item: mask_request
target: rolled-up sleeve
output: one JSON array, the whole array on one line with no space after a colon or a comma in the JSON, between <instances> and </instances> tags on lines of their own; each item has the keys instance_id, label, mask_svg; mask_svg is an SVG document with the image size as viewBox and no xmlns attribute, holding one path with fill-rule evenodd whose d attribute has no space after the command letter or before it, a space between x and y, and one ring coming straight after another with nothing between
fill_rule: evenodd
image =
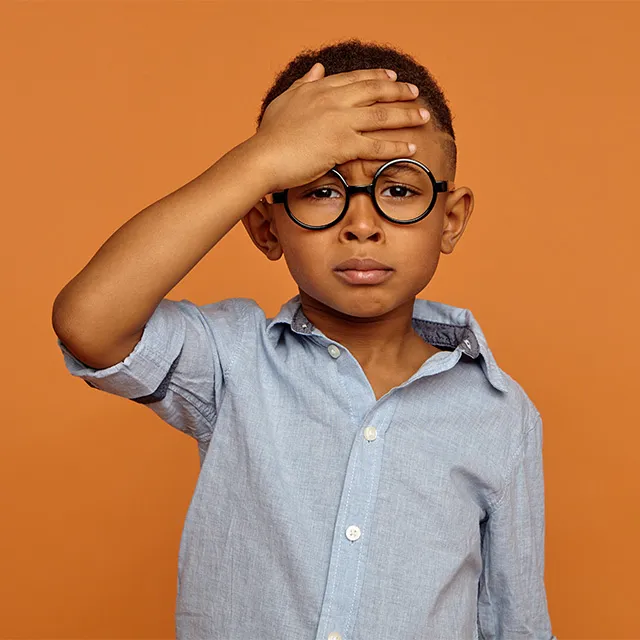
<instances>
[{"instance_id":1,"label":"rolled-up sleeve","mask_svg":"<svg viewBox=\"0 0 640 640\"><path fill-rule=\"evenodd\" d=\"M513 464L505 490L488 514L488 518L483 524L482 548L483 568L479 584L478 605L478 632L481 640L556 640L552 633L544 582L544 543L545 527L544 488L542 454L542 420L537 412L532 426L527 430Z\"/></svg>"},{"instance_id":2,"label":"rolled-up sleeve","mask_svg":"<svg viewBox=\"0 0 640 640\"><path fill-rule=\"evenodd\" d=\"M84 380L89 386L147 406L169 424L202 442L207 442L211 436L226 375L231 366L245 327L245 320L249 310L259 308L252 299L233 298L199 307L189 300L176 301L165 298L158 305L144 327L142 336L131 352L122 361L103 369L95 369L82 362L58 339L57 343L63 354L65 366L71 374Z\"/></svg>"}]
</instances>

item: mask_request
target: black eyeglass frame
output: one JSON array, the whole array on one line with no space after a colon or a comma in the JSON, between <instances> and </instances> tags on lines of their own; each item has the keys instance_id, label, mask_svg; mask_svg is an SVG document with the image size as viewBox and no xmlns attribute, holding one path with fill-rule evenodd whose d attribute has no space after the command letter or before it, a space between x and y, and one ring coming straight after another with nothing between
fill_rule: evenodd
<instances>
[{"instance_id":1,"label":"black eyeglass frame","mask_svg":"<svg viewBox=\"0 0 640 640\"><path fill-rule=\"evenodd\" d=\"M288 189L272 194L274 204L284 204L286 212L295 223L304 228L314 230L322 230L333 226L341 221L347 213L351 195L357 193L368 193L377 211L384 219L397 224L413 224L425 218L433 209L439 193L450 191L450 180L437 181L428 167L415 159L407 158L397 158L391 160L383 165L376 171L372 183L368 185L349 185L336 168L329 170L339 177L345 188L346 198L343 210L335 220L325 225L316 226L303 223L294 216L289 208L287 198ZM380 175L387 167L400 162L418 165L426 172L431 181L433 188L433 194L430 204L423 214L409 220L397 220L385 214L380 207L375 197L375 185Z\"/></svg>"}]
</instances>

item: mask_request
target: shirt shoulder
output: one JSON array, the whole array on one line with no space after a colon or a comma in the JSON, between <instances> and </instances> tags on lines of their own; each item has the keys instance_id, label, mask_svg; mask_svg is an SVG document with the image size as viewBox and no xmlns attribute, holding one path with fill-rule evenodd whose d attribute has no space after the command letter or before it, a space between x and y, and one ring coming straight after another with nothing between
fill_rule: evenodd
<instances>
[{"instance_id":1,"label":"shirt shoulder","mask_svg":"<svg viewBox=\"0 0 640 640\"><path fill-rule=\"evenodd\" d=\"M508 396L510 397L510 407L521 419L522 427L523 431L522 436L526 435L526 432L537 425L541 418L540 412L521 384L508 373L501 369L503 375L509 390Z\"/></svg>"},{"instance_id":2,"label":"shirt shoulder","mask_svg":"<svg viewBox=\"0 0 640 640\"><path fill-rule=\"evenodd\" d=\"M231 367L239 349L239 343L256 333L260 333L264 328L266 321L265 312L254 299L236 297L202 305L196 305L188 301L182 301L185 305L185 310L201 320L210 331L210 338L216 341L219 349L227 350L229 368Z\"/></svg>"}]
</instances>

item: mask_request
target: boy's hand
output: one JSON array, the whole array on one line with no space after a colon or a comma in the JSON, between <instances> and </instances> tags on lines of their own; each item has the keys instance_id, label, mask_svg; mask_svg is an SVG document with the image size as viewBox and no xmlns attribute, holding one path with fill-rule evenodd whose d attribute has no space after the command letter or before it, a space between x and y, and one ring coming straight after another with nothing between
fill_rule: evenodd
<instances>
[{"instance_id":1,"label":"boy's hand","mask_svg":"<svg viewBox=\"0 0 640 640\"><path fill-rule=\"evenodd\" d=\"M319 62L268 105L258 131L253 137L265 158L271 186L269 193L306 184L323 176L335 166L358 158L368 160L385 160L413 155L407 142L384 140L361 132L423 125L429 120L420 115L418 106L412 109L384 104L417 99L407 83L397 83L382 69L357 70L324 77L324 67Z\"/></svg>"}]
</instances>

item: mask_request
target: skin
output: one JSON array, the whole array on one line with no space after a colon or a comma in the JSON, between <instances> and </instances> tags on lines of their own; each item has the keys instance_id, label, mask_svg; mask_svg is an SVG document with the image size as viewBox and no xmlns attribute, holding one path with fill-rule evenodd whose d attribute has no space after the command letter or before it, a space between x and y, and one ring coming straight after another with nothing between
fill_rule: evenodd
<instances>
[{"instance_id":1,"label":"skin","mask_svg":"<svg viewBox=\"0 0 640 640\"><path fill-rule=\"evenodd\" d=\"M294 223L288 216L283 205L260 201L242 220L253 242L271 261L284 257L291 274L298 286L304 313L328 338L345 346L361 365L371 384L377 399L413 375L429 357L440 351L422 339L412 328L412 314L415 297L428 285L435 273L441 253L451 254L463 233L473 210L474 196L469 187L450 185L451 191L439 194L435 206L423 220L410 225L398 225L381 218L367 194L356 194L351 198L348 211L340 223L323 230L307 230ZM417 151L411 157L428 166L437 180L453 180L455 176L448 171L439 141L448 134L436 131L430 119L425 125L396 129L379 130L369 133L374 137L416 143ZM332 271L335 265L351 257L370 257L396 269L391 277L381 284L348 284ZM336 167L349 184L370 184L376 170L387 161L356 159ZM393 103L401 108L415 108L424 105L419 100Z\"/></svg>"}]
</instances>

